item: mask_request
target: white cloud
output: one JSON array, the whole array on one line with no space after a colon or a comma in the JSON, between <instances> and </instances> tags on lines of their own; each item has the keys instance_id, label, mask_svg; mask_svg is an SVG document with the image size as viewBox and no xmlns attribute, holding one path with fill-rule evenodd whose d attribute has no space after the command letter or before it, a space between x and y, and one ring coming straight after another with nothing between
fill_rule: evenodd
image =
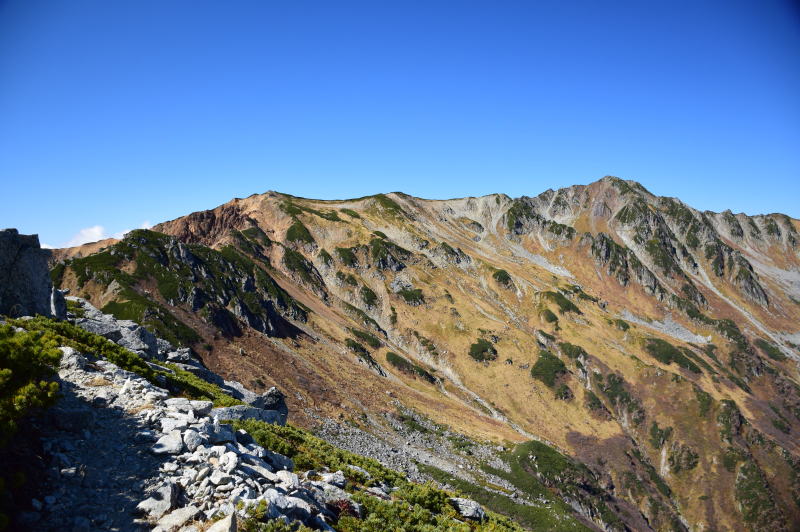
<instances>
[{"instance_id":1,"label":"white cloud","mask_svg":"<svg viewBox=\"0 0 800 532\"><path fill-rule=\"evenodd\" d=\"M118 239L122 239L128 233L133 229L127 229L113 234L112 238ZM139 227L139 229L148 229L152 228L152 224L148 221L144 221Z\"/></svg>"},{"instance_id":2,"label":"white cloud","mask_svg":"<svg viewBox=\"0 0 800 532\"><path fill-rule=\"evenodd\" d=\"M107 234L105 228L99 224L91 227L83 228L61 247L72 247L105 239L108 238L121 239L132 229L128 229L111 234ZM142 229L149 229L153 226L149 221L145 221L138 227ZM43 243L41 247L51 247Z\"/></svg>"},{"instance_id":3,"label":"white cloud","mask_svg":"<svg viewBox=\"0 0 800 532\"><path fill-rule=\"evenodd\" d=\"M93 242L107 238L104 227L100 225L96 225L91 227L83 228L68 241L63 247L72 247L81 245L86 243Z\"/></svg>"},{"instance_id":4,"label":"white cloud","mask_svg":"<svg viewBox=\"0 0 800 532\"><path fill-rule=\"evenodd\" d=\"M54 249L54 247L46 243L42 242L41 241L40 246L43 249Z\"/></svg>"}]
</instances>

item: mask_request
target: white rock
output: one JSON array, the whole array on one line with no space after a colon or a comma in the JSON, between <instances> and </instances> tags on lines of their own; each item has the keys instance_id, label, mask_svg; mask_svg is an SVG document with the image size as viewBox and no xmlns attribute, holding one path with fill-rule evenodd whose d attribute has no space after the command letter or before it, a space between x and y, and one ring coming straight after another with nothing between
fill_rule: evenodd
<instances>
[{"instance_id":1,"label":"white rock","mask_svg":"<svg viewBox=\"0 0 800 532\"><path fill-rule=\"evenodd\" d=\"M192 429L187 429L183 434L183 441L187 448L189 452L194 452L197 448L203 441L200 435L196 430Z\"/></svg>"},{"instance_id":2,"label":"white rock","mask_svg":"<svg viewBox=\"0 0 800 532\"><path fill-rule=\"evenodd\" d=\"M200 513L200 509L192 505L177 509L171 512L160 519L157 524L157 529L168 531L179 528L189 521L194 518Z\"/></svg>"},{"instance_id":3,"label":"white rock","mask_svg":"<svg viewBox=\"0 0 800 532\"><path fill-rule=\"evenodd\" d=\"M206 530L206 532L237 532L238 529L237 518L235 514L231 513L231 514L218 521Z\"/></svg>"},{"instance_id":4,"label":"white rock","mask_svg":"<svg viewBox=\"0 0 800 532\"><path fill-rule=\"evenodd\" d=\"M142 501L137 505L137 510L153 518L157 519L161 517L167 512L174 507L178 494L176 486L172 483L168 481L151 494L149 498Z\"/></svg>"},{"instance_id":5,"label":"white rock","mask_svg":"<svg viewBox=\"0 0 800 532\"><path fill-rule=\"evenodd\" d=\"M321 477L324 482L328 483L340 488L344 488L346 483L345 475L340 470L333 473L322 474Z\"/></svg>"},{"instance_id":6,"label":"white rock","mask_svg":"<svg viewBox=\"0 0 800 532\"><path fill-rule=\"evenodd\" d=\"M218 486L224 484L231 482L231 477L219 470L216 470L211 474L210 479L211 483Z\"/></svg>"},{"instance_id":7,"label":"white rock","mask_svg":"<svg viewBox=\"0 0 800 532\"><path fill-rule=\"evenodd\" d=\"M183 443L180 431L178 430L174 430L169 433L161 437L152 448L152 452L156 454L177 454L181 452L183 448Z\"/></svg>"}]
</instances>

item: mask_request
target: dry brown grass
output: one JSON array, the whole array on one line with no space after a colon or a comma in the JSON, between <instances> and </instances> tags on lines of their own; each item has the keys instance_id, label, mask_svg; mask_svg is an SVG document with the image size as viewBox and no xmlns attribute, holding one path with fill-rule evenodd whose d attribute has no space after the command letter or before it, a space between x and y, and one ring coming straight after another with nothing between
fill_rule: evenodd
<instances>
[{"instance_id":1,"label":"dry brown grass","mask_svg":"<svg viewBox=\"0 0 800 532\"><path fill-rule=\"evenodd\" d=\"M97 387L112 386L113 382L101 376L97 376L88 381L84 383L87 386Z\"/></svg>"}]
</instances>

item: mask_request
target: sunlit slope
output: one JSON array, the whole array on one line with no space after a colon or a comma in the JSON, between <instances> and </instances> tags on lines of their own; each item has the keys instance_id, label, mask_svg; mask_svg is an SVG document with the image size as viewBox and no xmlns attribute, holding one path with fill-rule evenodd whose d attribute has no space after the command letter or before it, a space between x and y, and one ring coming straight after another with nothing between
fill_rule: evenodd
<instances>
[{"instance_id":1,"label":"sunlit slope","mask_svg":"<svg viewBox=\"0 0 800 532\"><path fill-rule=\"evenodd\" d=\"M345 420L368 429L381 426L400 404L476 439L500 442L543 440L586 464L608 509L605 515L587 487L578 498L593 522L613 528L617 518L635 528L771 529L791 529L798 525L800 402L797 362L800 356L800 284L797 221L782 215L754 216L699 212L674 199L655 197L638 184L606 177L594 183L516 199L501 195L449 200L424 200L397 193L343 201L315 201L274 193L256 195L158 225L151 231L137 231L102 251L55 266L54 275L60 285L118 315L143 322L195 348L209 366L258 390L274 384L287 391L290 408L304 424L313 425L315 415Z\"/></svg>"}]
</instances>

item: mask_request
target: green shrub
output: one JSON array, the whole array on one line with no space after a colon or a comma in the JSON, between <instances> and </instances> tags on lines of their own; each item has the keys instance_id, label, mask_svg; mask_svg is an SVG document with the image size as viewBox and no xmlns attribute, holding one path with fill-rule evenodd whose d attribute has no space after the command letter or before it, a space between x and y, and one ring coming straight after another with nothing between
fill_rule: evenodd
<instances>
[{"instance_id":1,"label":"green shrub","mask_svg":"<svg viewBox=\"0 0 800 532\"><path fill-rule=\"evenodd\" d=\"M284 251L283 261L287 269L295 273L305 282L317 286L320 284L314 275L314 269L312 264L300 253L289 248L285 248Z\"/></svg>"},{"instance_id":2,"label":"green shrub","mask_svg":"<svg viewBox=\"0 0 800 532\"><path fill-rule=\"evenodd\" d=\"M242 429L247 431L260 446L291 458L295 463L296 469L300 471L313 469L320 470L327 468L334 471L339 469L343 471L348 481L371 486L386 483L391 486L397 486L405 483L404 476L382 465L377 461L338 448L330 444L306 431L288 424L283 426L252 420L231 422L236 430ZM360 467L367 471L372 478L368 479L363 474L347 467L349 465Z\"/></svg>"},{"instance_id":3,"label":"green shrub","mask_svg":"<svg viewBox=\"0 0 800 532\"><path fill-rule=\"evenodd\" d=\"M405 300L405 302L413 306L416 306L424 303L424 297L421 289L402 289L396 293Z\"/></svg>"},{"instance_id":4,"label":"green shrub","mask_svg":"<svg viewBox=\"0 0 800 532\"><path fill-rule=\"evenodd\" d=\"M85 313L85 309L83 307L79 302L71 300L66 300L67 311L72 314L79 318L84 317Z\"/></svg>"},{"instance_id":5,"label":"green shrub","mask_svg":"<svg viewBox=\"0 0 800 532\"><path fill-rule=\"evenodd\" d=\"M368 307L373 307L378 300L377 296L373 290L366 286L362 286L360 291L362 300Z\"/></svg>"},{"instance_id":6,"label":"green shrub","mask_svg":"<svg viewBox=\"0 0 800 532\"><path fill-rule=\"evenodd\" d=\"M287 230L286 235L286 240L290 242L313 243L314 240L307 228L299 219L295 219L292 224Z\"/></svg>"},{"instance_id":7,"label":"green shrub","mask_svg":"<svg viewBox=\"0 0 800 532\"><path fill-rule=\"evenodd\" d=\"M697 387L694 387L694 392L698 402L699 408L699 413L700 417L705 417L713 404L713 399L711 395Z\"/></svg>"},{"instance_id":8,"label":"green shrub","mask_svg":"<svg viewBox=\"0 0 800 532\"><path fill-rule=\"evenodd\" d=\"M336 253L343 264L349 267L358 267L358 260L355 254L354 249L356 248L348 248L336 247L335 250Z\"/></svg>"},{"instance_id":9,"label":"green shrub","mask_svg":"<svg viewBox=\"0 0 800 532\"><path fill-rule=\"evenodd\" d=\"M587 408L591 410L603 410L604 407L600 399L592 391L588 390L585 393L585 403Z\"/></svg>"},{"instance_id":10,"label":"green shrub","mask_svg":"<svg viewBox=\"0 0 800 532\"><path fill-rule=\"evenodd\" d=\"M559 309L559 313L563 314L567 312L570 312L578 314L582 314L579 308L561 293L552 291L546 291L541 294L543 298L556 304Z\"/></svg>"},{"instance_id":11,"label":"green shrub","mask_svg":"<svg viewBox=\"0 0 800 532\"><path fill-rule=\"evenodd\" d=\"M361 218L359 214L355 211L351 209L347 208L343 208L339 211L353 218L359 219Z\"/></svg>"},{"instance_id":12,"label":"green shrub","mask_svg":"<svg viewBox=\"0 0 800 532\"><path fill-rule=\"evenodd\" d=\"M656 449L661 449L666 442L671 436L673 431L672 427L666 427L662 430L654 420L650 426L649 437L650 444Z\"/></svg>"},{"instance_id":13,"label":"green shrub","mask_svg":"<svg viewBox=\"0 0 800 532\"><path fill-rule=\"evenodd\" d=\"M633 422L637 425L643 421L645 414L644 409L639 401L629 393L626 387L627 383L622 376L613 373L602 379L600 375L596 376L599 383L600 390L604 393L611 403L631 414Z\"/></svg>"},{"instance_id":14,"label":"green shrub","mask_svg":"<svg viewBox=\"0 0 800 532\"><path fill-rule=\"evenodd\" d=\"M0 445L5 445L16 429L18 421L32 409L46 407L55 401L59 388L57 383L49 380L56 372L61 356L55 335L44 331L17 333L8 325L0 325Z\"/></svg>"},{"instance_id":15,"label":"green shrub","mask_svg":"<svg viewBox=\"0 0 800 532\"><path fill-rule=\"evenodd\" d=\"M38 317L30 320L14 320L13 324L31 331L43 331L59 345L72 347L81 352L103 358L123 369L137 374L156 385L161 386L160 378L166 379L171 388L193 399L203 399L212 400L216 406L230 406L242 403L225 393L217 386L201 379L195 375L183 370L172 364L165 364L172 372L154 370L138 355L98 335L86 331L67 322Z\"/></svg>"},{"instance_id":16,"label":"green shrub","mask_svg":"<svg viewBox=\"0 0 800 532\"><path fill-rule=\"evenodd\" d=\"M431 383L434 383L438 380L432 375L421 367L413 363L407 359L389 350L386 354L387 362L404 373L411 375L418 376Z\"/></svg>"},{"instance_id":17,"label":"green shrub","mask_svg":"<svg viewBox=\"0 0 800 532\"><path fill-rule=\"evenodd\" d=\"M785 434L789 434L791 431L790 427L784 419L778 418L771 418L771 422L773 426Z\"/></svg>"},{"instance_id":18,"label":"green shrub","mask_svg":"<svg viewBox=\"0 0 800 532\"><path fill-rule=\"evenodd\" d=\"M497 356L497 351L493 345L488 341L484 339L479 339L470 346L469 355L474 359L479 362L496 360Z\"/></svg>"},{"instance_id":19,"label":"green shrub","mask_svg":"<svg viewBox=\"0 0 800 532\"><path fill-rule=\"evenodd\" d=\"M613 322L616 327L620 330L624 332L626 332L630 329L630 325L625 321L621 319L614 319Z\"/></svg>"},{"instance_id":20,"label":"green shrub","mask_svg":"<svg viewBox=\"0 0 800 532\"><path fill-rule=\"evenodd\" d=\"M337 279L344 283L353 286L358 286L358 281L354 275L350 274L346 274L341 271L337 271L336 275Z\"/></svg>"},{"instance_id":21,"label":"green shrub","mask_svg":"<svg viewBox=\"0 0 800 532\"><path fill-rule=\"evenodd\" d=\"M549 309L546 308L542 310L540 314L542 318L545 321L549 323L557 323L558 321L558 317Z\"/></svg>"},{"instance_id":22,"label":"green shrub","mask_svg":"<svg viewBox=\"0 0 800 532\"><path fill-rule=\"evenodd\" d=\"M560 400L569 400L573 398L573 394L570 388L566 384L562 383L558 388L555 393L556 398Z\"/></svg>"},{"instance_id":23,"label":"green shrub","mask_svg":"<svg viewBox=\"0 0 800 532\"><path fill-rule=\"evenodd\" d=\"M363 341L373 348L378 348L382 345L379 339L373 335L367 332L363 331L357 329L349 328L350 332L355 336Z\"/></svg>"},{"instance_id":24,"label":"green shrub","mask_svg":"<svg viewBox=\"0 0 800 532\"><path fill-rule=\"evenodd\" d=\"M563 342L558 344L558 346L563 354L570 358L575 359L581 356L588 356L588 354L582 347L567 342Z\"/></svg>"},{"instance_id":25,"label":"green shrub","mask_svg":"<svg viewBox=\"0 0 800 532\"><path fill-rule=\"evenodd\" d=\"M701 373L700 368L688 358L677 348L664 340L657 338L649 338L646 342L645 347L649 354L661 362L668 365L674 362L680 366L695 373Z\"/></svg>"},{"instance_id":26,"label":"green shrub","mask_svg":"<svg viewBox=\"0 0 800 532\"><path fill-rule=\"evenodd\" d=\"M372 197L383 212L389 215L390 217L405 216L405 211L395 201L383 194L378 194Z\"/></svg>"},{"instance_id":27,"label":"green shrub","mask_svg":"<svg viewBox=\"0 0 800 532\"><path fill-rule=\"evenodd\" d=\"M567 372L566 366L560 359L548 351L542 349L539 354L539 358L531 369L531 376L536 379L541 381L551 388L555 385L557 378Z\"/></svg>"},{"instance_id":28,"label":"green shrub","mask_svg":"<svg viewBox=\"0 0 800 532\"><path fill-rule=\"evenodd\" d=\"M754 342L759 349L766 355L770 358L774 360L779 361L786 360L786 355L776 346L758 337Z\"/></svg>"},{"instance_id":29,"label":"green shrub","mask_svg":"<svg viewBox=\"0 0 800 532\"><path fill-rule=\"evenodd\" d=\"M740 506L744 521L753 525L756 530L767 530L770 524L774 524L776 517L780 516L780 512L776 507L775 498L766 481L763 473L755 462L747 459L740 468L736 478L735 491L735 497Z\"/></svg>"},{"instance_id":30,"label":"green shrub","mask_svg":"<svg viewBox=\"0 0 800 532\"><path fill-rule=\"evenodd\" d=\"M333 259L331 255L324 249L320 249L318 256L321 262L327 266L328 266L332 265L333 261Z\"/></svg>"},{"instance_id":31,"label":"green shrub","mask_svg":"<svg viewBox=\"0 0 800 532\"><path fill-rule=\"evenodd\" d=\"M506 270L500 269L494 272L492 276L496 282L505 287L510 287L512 284L512 279Z\"/></svg>"}]
</instances>

